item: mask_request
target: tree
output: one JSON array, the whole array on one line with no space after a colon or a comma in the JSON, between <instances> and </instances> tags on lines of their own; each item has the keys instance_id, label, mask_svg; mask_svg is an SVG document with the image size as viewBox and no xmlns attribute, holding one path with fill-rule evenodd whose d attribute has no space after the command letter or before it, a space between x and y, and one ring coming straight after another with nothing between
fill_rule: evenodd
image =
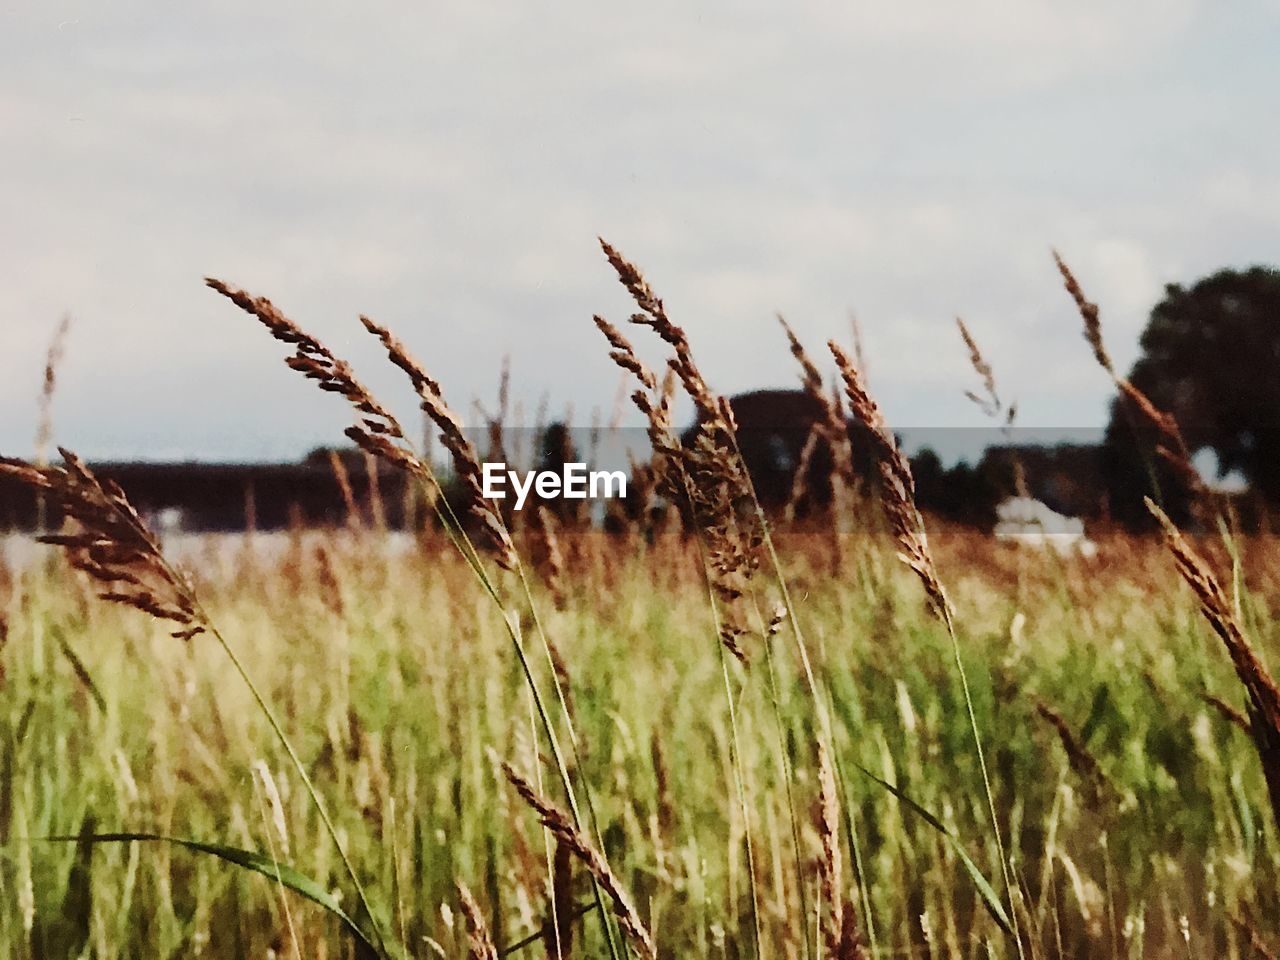
<instances>
[{"instance_id":1,"label":"tree","mask_svg":"<svg viewBox=\"0 0 1280 960\"><path fill-rule=\"evenodd\" d=\"M1220 477L1238 470L1267 503L1280 503L1280 269L1254 267L1244 271L1224 270L1203 279L1190 288L1168 284L1164 299L1154 308L1140 342L1142 353L1128 377L1160 409L1175 416L1191 455L1208 448L1216 454ZM1121 397L1114 402L1106 442L1114 510L1119 517L1133 519L1141 515L1141 498L1156 485L1166 504L1185 514L1187 490L1156 452L1157 438Z\"/></svg>"},{"instance_id":2,"label":"tree","mask_svg":"<svg viewBox=\"0 0 1280 960\"><path fill-rule=\"evenodd\" d=\"M766 508L782 507L790 495L793 476L800 463L803 449L812 428L822 417L822 408L818 401L800 389L769 389L734 395L729 401L737 426L737 442L757 495ZM832 467L830 453L821 448L810 465L809 480L816 490L826 489ZM685 431L681 441L692 445L697 432L695 425ZM706 419L700 413L699 424Z\"/></svg>"}]
</instances>

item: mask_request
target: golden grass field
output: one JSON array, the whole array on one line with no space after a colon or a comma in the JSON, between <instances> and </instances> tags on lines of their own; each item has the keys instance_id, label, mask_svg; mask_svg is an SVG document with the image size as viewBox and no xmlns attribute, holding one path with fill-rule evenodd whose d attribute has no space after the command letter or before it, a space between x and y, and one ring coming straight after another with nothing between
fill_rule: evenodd
<instances>
[{"instance_id":1,"label":"golden grass field","mask_svg":"<svg viewBox=\"0 0 1280 960\"><path fill-rule=\"evenodd\" d=\"M1277 825L1266 771L1279 778L1280 697L1268 671L1280 549L1272 538L1231 535L1229 522L1207 537L1103 535L1092 558L1017 547L920 518L909 471L849 355L833 346L842 392L837 403L799 344L806 386L827 398L837 465L846 409L875 438L880 484L845 477L829 516L798 523L763 516L736 452L733 416L700 376L689 342L636 269L606 244L604 251L641 312L632 320L670 348L670 377L645 367L619 329L599 319L615 361L634 378L656 456L639 482L684 510L639 518L616 536L472 497L479 460L437 384L388 331L366 318L439 430L464 496L433 499L441 514L408 551L390 551L376 525L291 535L267 556L250 540L178 570L124 499L69 456L64 467L5 464L74 519L39 561L0 569L0 953L17 958L655 956L665 958L1044 957L1268 957L1277 936ZM289 365L353 406L353 441L437 490L434 469L346 365L264 299L209 281L293 350ZM693 399L704 427L682 445L670 421L675 390ZM1063 268L1099 362L1106 358L1096 311ZM1180 456L1176 424L1163 423L1171 457Z\"/></svg>"}]
</instances>

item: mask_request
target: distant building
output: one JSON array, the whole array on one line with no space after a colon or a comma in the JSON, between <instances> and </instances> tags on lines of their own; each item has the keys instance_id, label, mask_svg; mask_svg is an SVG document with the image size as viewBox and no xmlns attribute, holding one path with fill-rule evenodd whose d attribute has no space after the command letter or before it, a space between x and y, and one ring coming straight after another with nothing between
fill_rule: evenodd
<instances>
[{"instance_id":1,"label":"distant building","mask_svg":"<svg viewBox=\"0 0 1280 960\"><path fill-rule=\"evenodd\" d=\"M292 525L339 525L346 522L349 512L346 493L327 451L321 451L296 464L96 463L90 466L100 479L118 483L139 511L158 529L189 532L284 529ZM413 512L402 473L383 466L375 472L376 484L371 484L363 456L344 452L340 457L351 501L367 520L379 510L390 528L403 527ZM38 510L35 494L25 486L0 476L0 530L31 530L36 526ZM49 515L50 526L61 522L55 511Z\"/></svg>"}]
</instances>

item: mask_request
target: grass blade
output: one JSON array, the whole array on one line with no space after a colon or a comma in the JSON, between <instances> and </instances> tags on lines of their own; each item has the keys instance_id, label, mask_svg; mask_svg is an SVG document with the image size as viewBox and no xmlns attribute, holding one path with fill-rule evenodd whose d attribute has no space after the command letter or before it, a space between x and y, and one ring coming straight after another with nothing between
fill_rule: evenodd
<instances>
[{"instance_id":1,"label":"grass blade","mask_svg":"<svg viewBox=\"0 0 1280 960\"><path fill-rule=\"evenodd\" d=\"M137 832L119 832L93 834L48 836L39 839L54 842L74 842L82 844L147 842L163 842L216 857L234 865L260 874L280 884L323 908L338 919L357 940L357 957L378 958L380 954L373 942L321 884L289 866L256 852L224 845L156 834Z\"/></svg>"},{"instance_id":2,"label":"grass blade","mask_svg":"<svg viewBox=\"0 0 1280 960\"><path fill-rule=\"evenodd\" d=\"M977 889L982 900L995 921L1007 933L1012 934L1012 927L1007 913L998 894L970 857L960 842L938 817L909 796L898 787L880 778L859 764L854 763L862 773L891 793L942 835L950 844L957 854Z\"/></svg>"}]
</instances>

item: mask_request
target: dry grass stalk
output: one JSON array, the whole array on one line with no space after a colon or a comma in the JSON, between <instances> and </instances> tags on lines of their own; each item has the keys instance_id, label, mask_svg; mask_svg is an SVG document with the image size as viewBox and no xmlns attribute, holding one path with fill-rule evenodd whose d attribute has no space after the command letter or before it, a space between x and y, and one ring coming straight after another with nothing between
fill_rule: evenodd
<instances>
[{"instance_id":1,"label":"dry grass stalk","mask_svg":"<svg viewBox=\"0 0 1280 960\"><path fill-rule=\"evenodd\" d=\"M1247 638L1231 602L1206 562L1195 550L1168 517L1151 499L1147 497L1146 506L1161 526L1165 543L1173 557L1179 572L1199 601L1202 614L1225 647L1248 697L1251 733L1267 782L1274 814L1280 823L1280 690Z\"/></svg>"},{"instance_id":2,"label":"dry grass stalk","mask_svg":"<svg viewBox=\"0 0 1280 960\"><path fill-rule=\"evenodd\" d=\"M380 471L380 459L375 455L365 452L364 463L368 490L369 510L374 529L385 532L387 528L387 520L384 502L381 494Z\"/></svg>"},{"instance_id":3,"label":"dry grass stalk","mask_svg":"<svg viewBox=\"0 0 1280 960\"><path fill-rule=\"evenodd\" d=\"M47 463L47 451L53 436L52 406L57 384L57 371L65 355L66 342L72 321L69 315L64 315L55 330L47 352L41 391L38 403L38 420L35 447L36 464L44 467Z\"/></svg>"},{"instance_id":4,"label":"dry grass stalk","mask_svg":"<svg viewBox=\"0 0 1280 960\"><path fill-rule=\"evenodd\" d=\"M498 960L499 955L482 912L470 889L464 883L458 882L457 887L468 940L468 960Z\"/></svg>"},{"instance_id":5,"label":"dry grass stalk","mask_svg":"<svg viewBox=\"0 0 1280 960\"><path fill-rule=\"evenodd\" d=\"M38 540L63 548L72 566L100 584L98 595L105 600L129 606L174 625L171 633L175 637L186 640L206 631L207 625L198 609L192 588L163 558L160 544L119 487L111 481L100 481L73 452L59 448L66 467L38 467L20 460L0 459L0 473L10 476L52 501L79 528L71 532L43 535Z\"/></svg>"},{"instance_id":6,"label":"dry grass stalk","mask_svg":"<svg viewBox=\"0 0 1280 960\"><path fill-rule=\"evenodd\" d=\"M802 369L801 381L803 390L825 407L830 405L832 401L827 393L822 375L785 318L779 313L777 318L788 339L790 351Z\"/></svg>"},{"instance_id":7,"label":"dry grass stalk","mask_svg":"<svg viewBox=\"0 0 1280 960\"><path fill-rule=\"evenodd\" d=\"M611 346L610 357L618 366L634 375L646 389L654 392L657 388L657 381L652 371L638 357L632 344L616 327L597 314L593 320Z\"/></svg>"},{"instance_id":8,"label":"dry grass stalk","mask_svg":"<svg viewBox=\"0 0 1280 960\"><path fill-rule=\"evenodd\" d=\"M286 364L309 379L316 381L322 391L340 393L362 416L360 425L347 433L368 452L380 454L379 450L360 442L359 436L372 435L402 440L405 434L395 417L373 397L370 391L359 382L348 364L334 355L326 346L299 327L264 297L256 297L210 276L205 282L208 286L257 318L271 333L274 338L294 348L295 354L286 360Z\"/></svg>"},{"instance_id":9,"label":"dry grass stalk","mask_svg":"<svg viewBox=\"0 0 1280 960\"><path fill-rule=\"evenodd\" d=\"M878 407L867 391L861 373L847 353L834 341L828 342L844 382L852 416L868 430L879 469L881 497L903 561L914 571L923 584L932 612L950 628L953 621L952 608L937 573L929 548L923 520L916 505L914 480L909 463L901 452Z\"/></svg>"},{"instance_id":10,"label":"dry grass stalk","mask_svg":"<svg viewBox=\"0 0 1280 960\"><path fill-rule=\"evenodd\" d=\"M790 351L800 366L802 387L824 413L821 425L836 461L837 470L852 472L852 455L840 390L828 392L818 369L793 330L780 314L778 319L788 340Z\"/></svg>"},{"instance_id":11,"label":"dry grass stalk","mask_svg":"<svg viewBox=\"0 0 1280 960\"><path fill-rule=\"evenodd\" d=\"M673 796L670 772L662 742L657 729L651 734L650 753L654 776L656 799L656 813L659 830L664 839L670 838L676 822L676 808Z\"/></svg>"},{"instance_id":12,"label":"dry grass stalk","mask_svg":"<svg viewBox=\"0 0 1280 960\"><path fill-rule=\"evenodd\" d=\"M1086 341L1090 344L1097 362L1114 377L1119 378L1112 361L1105 347L1101 328L1099 308L1096 304L1088 300L1074 275L1056 249L1052 254L1067 291L1076 304L1084 324L1084 334Z\"/></svg>"},{"instance_id":13,"label":"dry grass stalk","mask_svg":"<svg viewBox=\"0 0 1280 960\"><path fill-rule=\"evenodd\" d=\"M862 328L858 315L854 310L850 309L848 313L855 360L859 369L863 372L864 378L869 377L869 366L864 351L864 340Z\"/></svg>"},{"instance_id":14,"label":"dry grass stalk","mask_svg":"<svg viewBox=\"0 0 1280 960\"><path fill-rule=\"evenodd\" d=\"M329 461L345 507L348 527L356 529L362 526L359 509L356 503L350 480L349 472L338 451L331 448L328 452Z\"/></svg>"},{"instance_id":15,"label":"dry grass stalk","mask_svg":"<svg viewBox=\"0 0 1280 960\"><path fill-rule=\"evenodd\" d=\"M560 543L557 531L559 522L545 505L539 504L533 512L532 531L539 549L537 553L540 568L557 609L565 609L568 600L565 558Z\"/></svg>"},{"instance_id":16,"label":"dry grass stalk","mask_svg":"<svg viewBox=\"0 0 1280 960\"><path fill-rule=\"evenodd\" d=\"M818 867L821 899L829 905L828 913L822 918L821 930L826 954L832 960L865 960L868 955L862 939L854 901L845 896L842 851L839 834L840 808L833 767L823 740L818 740L818 769L819 801L817 827L822 849Z\"/></svg>"},{"instance_id":17,"label":"dry grass stalk","mask_svg":"<svg viewBox=\"0 0 1280 960\"><path fill-rule=\"evenodd\" d=\"M498 406L496 414L486 417L488 432L488 460L498 462L508 462L509 458L505 447L504 430L510 411L510 355L504 355L501 363L498 393Z\"/></svg>"},{"instance_id":18,"label":"dry grass stalk","mask_svg":"<svg viewBox=\"0 0 1280 960\"><path fill-rule=\"evenodd\" d=\"M1207 704L1215 708L1224 719L1247 734L1252 735L1251 727L1248 717L1241 711L1221 697L1211 694L1202 694L1201 699Z\"/></svg>"},{"instance_id":19,"label":"dry grass stalk","mask_svg":"<svg viewBox=\"0 0 1280 960\"><path fill-rule=\"evenodd\" d=\"M520 796L537 814L542 825L580 861L611 901L614 913L623 931L639 954L647 960L656 960L656 951L652 938L626 892L603 856L574 825L570 817L541 797L528 782L507 763L502 763L504 774Z\"/></svg>"},{"instance_id":20,"label":"dry grass stalk","mask_svg":"<svg viewBox=\"0 0 1280 960\"><path fill-rule=\"evenodd\" d=\"M1016 404L1009 404L1007 408L999 396L994 370L962 319L957 316L956 321L959 332L969 354L970 364L981 380L984 395L965 390L965 396L972 402L988 417L999 422L1007 446L1014 447L1012 432L1017 414ZM1030 497L1022 458L1015 453L1012 458L1013 482L1014 494L1019 497Z\"/></svg>"},{"instance_id":21,"label":"dry grass stalk","mask_svg":"<svg viewBox=\"0 0 1280 960\"><path fill-rule=\"evenodd\" d=\"M321 389L342 395L360 415L360 422L344 431L362 450L414 475L431 488L439 486L429 467L412 449L399 422L355 376L349 365L277 309L268 299L251 295L214 278L206 278L206 284L258 319L277 340L294 347L294 355L286 359L287 365L318 383ZM467 488L470 512L480 521L487 542L500 566L511 570L515 564L514 545L495 505L481 496L481 468L474 447L464 436L462 425L442 397L440 387L388 330L362 315L361 323L382 342L390 360L410 378L425 414L440 430L440 440L452 455L455 470Z\"/></svg>"},{"instance_id":22,"label":"dry grass stalk","mask_svg":"<svg viewBox=\"0 0 1280 960\"><path fill-rule=\"evenodd\" d=\"M1171 466L1186 485L1200 500L1207 493L1203 481L1191 462L1190 453L1175 418L1157 407L1147 396L1126 377L1119 376L1103 342L1099 309L1097 305L1086 298L1077 279L1058 253L1054 250L1053 255L1067 291L1075 302L1083 321L1085 338L1090 345L1098 362L1112 378L1117 388L1135 411L1164 439L1156 444L1156 453Z\"/></svg>"},{"instance_id":23,"label":"dry grass stalk","mask_svg":"<svg viewBox=\"0 0 1280 960\"><path fill-rule=\"evenodd\" d=\"M751 631L749 594L752 579L760 568L764 535L756 515L748 477L740 458L725 447L722 426L705 422L699 425L692 444L685 448L683 463L689 481L687 491L694 519L702 534L710 583L720 602L720 637L727 650L745 665L750 657L740 643Z\"/></svg>"},{"instance_id":24,"label":"dry grass stalk","mask_svg":"<svg viewBox=\"0 0 1280 960\"><path fill-rule=\"evenodd\" d=\"M52 441L54 432L52 407L57 385L57 372L62 362L71 322L70 315L64 315L55 330L47 351L41 390L38 400L37 432L35 438L35 464L40 467L48 466L48 446ZM47 504L43 494L38 494L36 498L36 528L39 533L45 532L47 524Z\"/></svg>"},{"instance_id":25,"label":"dry grass stalk","mask_svg":"<svg viewBox=\"0 0 1280 960\"><path fill-rule=\"evenodd\" d=\"M544 638L547 652L555 677L558 690L564 701L564 708L570 718L576 719L577 714L573 691L572 675L558 645L548 633Z\"/></svg>"},{"instance_id":26,"label":"dry grass stalk","mask_svg":"<svg viewBox=\"0 0 1280 960\"><path fill-rule=\"evenodd\" d=\"M842 490L853 489L858 481L854 470L852 447L839 390L828 392L817 367L786 320L779 314L778 319L787 337L791 353L801 367L801 380L804 391L817 404L823 415L816 425L831 454L833 463L832 482L833 503L840 498ZM858 369L863 370L860 351L858 357ZM804 472L797 469L797 482Z\"/></svg>"},{"instance_id":27,"label":"dry grass stalk","mask_svg":"<svg viewBox=\"0 0 1280 960\"><path fill-rule=\"evenodd\" d=\"M999 396L993 369L982 353L976 341L961 318L957 317L956 322L961 337L968 351L970 363L981 380L985 397L966 390L966 396L989 416L999 416L1004 406Z\"/></svg>"},{"instance_id":28,"label":"dry grass stalk","mask_svg":"<svg viewBox=\"0 0 1280 960\"><path fill-rule=\"evenodd\" d=\"M1277 955L1267 944L1256 927L1252 920L1238 916L1232 916L1231 920L1241 938L1246 941L1250 950L1263 960L1277 960Z\"/></svg>"},{"instance_id":29,"label":"dry grass stalk","mask_svg":"<svg viewBox=\"0 0 1280 960\"><path fill-rule=\"evenodd\" d=\"M553 861L551 898L552 916L547 918L545 944L548 960L567 960L572 956L574 908L572 889L573 874L571 849L564 841L557 840Z\"/></svg>"},{"instance_id":30,"label":"dry grass stalk","mask_svg":"<svg viewBox=\"0 0 1280 960\"><path fill-rule=\"evenodd\" d=\"M854 904L850 901L846 904L840 941L833 960L870 960L871 955L864 942L861 930L857 920Z\"/></svg>"},{"instance_id":31,"label":"dry grass stalk","mask_svg":"<svg viewBox=\"0 0 1280 960\"><path fill-rule=\"evenodd\" d=\"M599 242L608 260L642 312L630 316L631 323L649 327L676 352L670 364L701 415L710 421L720 417L720 405L716 396L709 388L693 360L690 346L684 330L671 322L666 313L662 300L657 297L637 267L628 261L613 247L601 238Z\"/></svg>"},{"instance_id":32,"label":"dry grass stalk","mask_svg":"<svg viewBox=\"0 0 1280 960\"><path fill-rule=\"evenodd\" d=\"M514 547L505 523L496 505L483 497L481 462L473 444L466 438L460 421L445 401L440 386L387 328L362 315L359 320L383 345L391 362L408 376L419 399L422 411L438 427L440 443L450 452L455 471L467 488L471 513L481 524L499 565L507 569L514 569L516 562Z\"/></svg>"},{"instance_id":33,"label":"dry grass stalk","mask_svg":"<svg viewBox=\"0 0 1280 960\"><path fill-rule=\"evenodd\" d=\"M662 478L660 491L676 502L686 503L704 539L708 577L720 604L718 614L720 639L727 650L744 665L750 659L741 642L751 631L747 596L751 579L760 567L763 533L756 515L750 480L736 446L736 423L728 401L714 394L697 368L685 331L670 321L661 302L638 269L603 239L601 245L609 261L641 310L629 319L634 323L652 328L675 352L668 366L695 404L699 420L692 440L683 444L671 425L669 380L659 386L652 372L638 359L632 346L618 330L598 316L594 320L610 344L613 361L633 374L644 389L635 391L632 399L649 422L648 432Z\"/></svg>"},{"instance_id":34,"label":"dry grass stalk","mask_svg":"<svg viewBox=\"0 0 1280 960\"><path fill-rule=\"evenodd\" d=\"M660 383L651 369L638 357L632 344L614 325L599 315L595 315L592 320L611 346L610 357L620 368L634 376L642 388L629 394L633 402L647 420L646 430L654 455L648 472L655 485L655 490L672 499L679 499L683 493L677 465L681 455L681 445L672 421L671 410L675 375L672 370Z\"/></svg>"},{"instance_id":35,"label":"dry grass stalk","mask_svg":"<svg viewBox=\"0 0 1280 960\"><path fill-rule=\"evenodd\" d=\"M1095 810L1101 805L1103 798L1110 794L1110 783L1096 759L1078 737L1062 715L1042 701L1038 701L1036 707L1038 714L1054 728L1066 754L1070 766L1085 786L1087 804Z\"/></svg>"},{"instance_id":36,"label":"dry grass stalk","mask_svg":"<svg viewBox=\"0 0 1280 960\"><path fill-rule=\"evenodd\" d=\"M836 956L844 927L844 911L842 850L839 833L839 805L833 770L825 744L819 739L818 752L819 807L817 826L822 849L819 865L820 898L828 905L828 912L823 919L822 931L828 954Z\"/></svg>"},{"instance_id":37,"label":"dry grass stalk","mask_svg":"<svg viewBox=\"0 0 1280 960\"><path fill-rule=\"evenodd\" d=\"M314 553L316 572L315 581L321 601L327 610L341 620L346 614L346 604L342 579L338 572L332 550L322 542L317 547Z\"/></svg>"}]
</instances>

